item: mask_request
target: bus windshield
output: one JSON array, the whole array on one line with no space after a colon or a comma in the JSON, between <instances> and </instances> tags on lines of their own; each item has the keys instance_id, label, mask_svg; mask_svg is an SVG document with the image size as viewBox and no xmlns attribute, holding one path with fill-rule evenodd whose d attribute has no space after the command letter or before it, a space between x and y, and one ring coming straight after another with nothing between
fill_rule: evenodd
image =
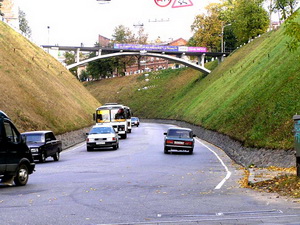
<instances>
[{"instance_id":1,"label":"bus windshield","mask_svg":"<svg viewBox=\"0 0 300 225\"><path fill-rule=\"evenodd\" d=\"M111 122L110 119L110 111L108 110L97 110L96 118L96 122L99 123Z\"/></svg>"},{"instance_id":2,"label":"bus windshield","mask_svg":"<svg viewBox=\"0 0 300 225\"><path fill-rule=\"evenodd\" d=\"M125 113L123 108L115 108L111 109L111 115L112 121L125 121L126 118Z\"/></svg>"}]
</instances>

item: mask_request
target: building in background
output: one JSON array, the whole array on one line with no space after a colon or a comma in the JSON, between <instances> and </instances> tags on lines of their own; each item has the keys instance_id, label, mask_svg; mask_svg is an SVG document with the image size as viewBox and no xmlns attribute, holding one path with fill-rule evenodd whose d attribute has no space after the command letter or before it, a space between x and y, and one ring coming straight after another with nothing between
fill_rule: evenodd
<instances>
[{"instance_id":1,"label":"building in background","mask_svg":"<svg viewBox=\"0 0 300 225\"><path fill-rule=\"evenodd\" d=\"M5 15L0 19L4 22L5 22L15 29L18 30L19 30L19 9L18 0L3 0L1 10L1 12Z\"/></svg>"},{"instance_id":2,"label":"building in background","mask_svg":"<svg viewBox=\"0 0 300 225\"><path fill-rule=\"evenodd\" d=\"M101 35L98 35L98 42L100 47L109 47L111 42L111 40L110 39L105 37Z\"/></svg>"}]
</instances>

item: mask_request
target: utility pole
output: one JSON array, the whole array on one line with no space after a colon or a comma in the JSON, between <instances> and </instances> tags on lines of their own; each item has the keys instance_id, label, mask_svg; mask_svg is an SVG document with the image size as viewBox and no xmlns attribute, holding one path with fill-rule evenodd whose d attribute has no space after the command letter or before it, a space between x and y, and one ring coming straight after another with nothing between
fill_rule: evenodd
<instances>
[{"instance_id":1,"label":"utility pole","mask_svg":"<svg viewBox=\"0 0 300 225\"><path fill-rule=\"evenodd\" d=\"M224 28L228 26L231 26L231 24L229 24L223 25L223 21L222 23L221 36L221 50L222 54L224 51Z\"/></svg>"}]
</instances>

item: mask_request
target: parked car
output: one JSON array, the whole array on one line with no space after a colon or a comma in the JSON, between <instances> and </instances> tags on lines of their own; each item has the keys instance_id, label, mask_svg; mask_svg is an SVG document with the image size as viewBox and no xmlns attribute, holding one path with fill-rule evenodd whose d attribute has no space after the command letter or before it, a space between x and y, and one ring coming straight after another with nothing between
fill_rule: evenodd
<instances>
[{"instance_id":1,"label":"parked car","mask_svg":"<svg viewBox=\"0 0 300 225\"><path fill-rule=\"evenodd\" d=\"M17 186L23 186L27 184L29 178L29 174L32 174L35 168L35 164L31 153L21 135L7 115L4 112L0 111L0 175L1 183L8 185L13 185L13 181Z\"/></svg>"},{"instance_id":2,"label":"parked car","mask_svg":"<svg viewBox=\"0 0 300 225\"><path fill-rule=\"evenodd\" d=\"M86 141L87 151L91 151L95 149L102 148L108 148L112 147L115 150L119 148L119 137L118 135L112 126L107 124L106 125L100 124L98 125L93 126L89 133L87 133L87 137Z\"/></svg>"},{"instance_id":3,"label":"parked car","mask_svg":"<svg viewBox=\"0 0 300 225\"><path fill-rule=\"evenodd\" d=\"M131 117L131 122L132 126L137 126L138 127L140 122L138 117Z\"/></svg>"},{"instance_id":4,"label":"parked car","mask_svg":"<svg viewBox=\"0 0 300 225\"><path fill-rule=\"evenodd\" d=\"M25 137L27 145L31 151L32 155L33 155L34 159L38 160L41 162L45 162L46 158L48 157L52 157L55 161L59 161L60 157L60 153L62 150L62 143L59 139L58 141L52 131L32 131L30 132L26 132L22 133L22 136Z\"/></svg>"},{"instance_id":5,"label":"parked car","mask_svg":"<svg viewBox=\"0 0 300 225\"><path fill-rule=\"evenodd\" d=\"M164 141L164 154L168 154L170 150L188 151L191 155L193 153L194 145L194 139L195 135L194 135L192 130L188 128L182 128L172 127L174 128L169 128L167 132L163 134L166 135Z\"/></svg>"}]
</instances>

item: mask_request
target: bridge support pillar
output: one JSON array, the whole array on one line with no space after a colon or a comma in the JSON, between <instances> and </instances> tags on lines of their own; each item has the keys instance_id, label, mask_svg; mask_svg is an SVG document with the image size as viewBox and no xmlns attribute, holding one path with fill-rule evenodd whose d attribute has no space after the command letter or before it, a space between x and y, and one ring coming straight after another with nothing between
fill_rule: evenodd
<instances>
[{"instance_id":1,"label":"bridge support pillar","mask_svg":"<svg viewBox=\"0 0 300 225\"><path fill-rule=\"evenodd\" d=\"M102 49L99 49L98 52L98 56L102 55Z\"/></svg>"},{"instance_id":2,"label":"bridge support pillar","mask_svg":"<svg viewBox=\"0 0 300 225\"><path fill-rule=\"evenodd\" d=\"M76 63L79 63L80 59L80 48L77 48L76 51Z\"/></svg>"},{"instance_id":3,"label":"bridge support pillar","mask_svg":"<svg viewBox=\"0 0 300 225\"><path fill-rule=\"evenodd\" d=\"M223 55L218 57L218 62L219 64L224 61L226 55L224 53Z\"/></svg>"},{"instance_id":4,"label":"bridge support pillar","mask_svg":"<svg viewBox=\"0 0 300 225\"><path fill-rule=\"evenodd\" d=\"M204 67L205 61L205 54L200 55L202 56L198 56L198 65L202 66L203 67Z\"/></svg>"}]
</instances>

